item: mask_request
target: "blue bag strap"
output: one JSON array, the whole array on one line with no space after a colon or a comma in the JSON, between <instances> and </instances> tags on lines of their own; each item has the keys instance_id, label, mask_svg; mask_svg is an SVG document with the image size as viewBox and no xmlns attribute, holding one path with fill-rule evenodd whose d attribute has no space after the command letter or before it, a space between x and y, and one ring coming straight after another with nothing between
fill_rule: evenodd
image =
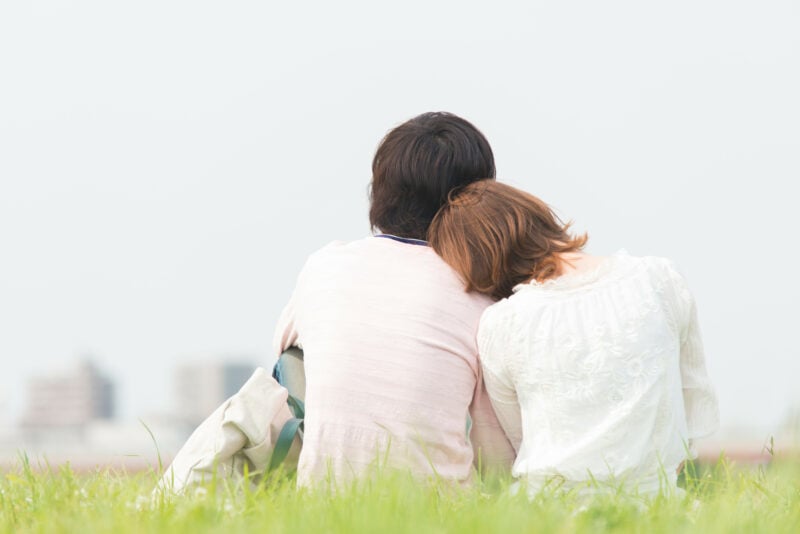
<instances>
[{"instance_id":1,"label":"blue bag strap","mask_svg":"<svg viewBox=\"0 0 800 534\"><path fill-rule=\"evenodd\" d=\"M290 394L287 399L287 403L296 418L300 419L304 419L305 408L304 407L304 402Z\"/></svg>"},{"instance_id":2,"label":"blue bag strap","mask_svg":"<svg viewBox=\"0 0 800 534\"><path fill-rule=\"evenodd\" d=\"M292 418L286 422L280 432L269 463L268 472L276 469L286 458L294 441L295 437L302 428L303 420L298 418Z\"/></svg>"},{"instance_id":3,"label":"blue bag strap","mask_svg":"<svg viewBox=\"0 0 800 534\"><path fill-rule=\"evenodd\" d=\"M303 429L304 416L305 410L303 401L291 395L287 396L287 403L294 416L285 423L278 436L268 467L268 472L276 469L286 458L290 450L295 438Z\"/></svg>"}]
</instances>

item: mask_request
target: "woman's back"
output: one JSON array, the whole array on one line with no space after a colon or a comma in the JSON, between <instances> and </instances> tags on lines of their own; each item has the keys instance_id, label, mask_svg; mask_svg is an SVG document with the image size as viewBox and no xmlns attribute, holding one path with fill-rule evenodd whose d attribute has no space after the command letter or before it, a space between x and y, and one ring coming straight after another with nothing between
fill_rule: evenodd
<instances>
[{"instance_id":1,"label":"woman's back","mask_svg":"<svg viewBox=\"0 0 800 534\"><path fill-rule=\"evenodd\" d=\"M639 258L618 252L587 272L518 285L513 295L488 308L482 317L478 340L487 387L499 419L518 449L513 475L525 478L533 492L549 482L570 485L590 480L635 488L647 492L658 490L663 481L673 487L678 465L686 456L688 441L714 431L718 419L716 398L707 377L693 300L684 281L668 260L650 257Z\"/></svg>"}]
</instances>

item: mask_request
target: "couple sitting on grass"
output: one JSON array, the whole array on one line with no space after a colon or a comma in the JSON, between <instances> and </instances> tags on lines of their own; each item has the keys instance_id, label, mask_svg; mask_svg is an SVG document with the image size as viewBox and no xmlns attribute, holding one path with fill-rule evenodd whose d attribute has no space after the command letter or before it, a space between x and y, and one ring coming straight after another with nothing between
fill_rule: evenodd
<instances>
[{"instance_id":1,"label":"couple sitting on grass","mask_svg":"<svg viewBox=\"0 0 800 534\"><path fill-rule=\"evenodd\" d=\"M379 457L385 467L409 471L417 477L469 481L478 467L510 471L532 494L551 485L566 488L609 485L649 494L675 487L679 467L690 452L692 440L714 431L718 421L717 401L706 371L694 302L683 278L666 258L629 256L625 251L601 258L582 252L588 237L573 235L545 203L530 194L495 181L495 164L489 142L471 123L449 113L425 113L394 128L381 142L372 164L370 221L377 234L355 242L330 244L309 257L276 330L277 379L305 400L305 429L297 469L298 484L308 486L329 479L343 483L367 472Z\"/></svg>"}]
</instances>

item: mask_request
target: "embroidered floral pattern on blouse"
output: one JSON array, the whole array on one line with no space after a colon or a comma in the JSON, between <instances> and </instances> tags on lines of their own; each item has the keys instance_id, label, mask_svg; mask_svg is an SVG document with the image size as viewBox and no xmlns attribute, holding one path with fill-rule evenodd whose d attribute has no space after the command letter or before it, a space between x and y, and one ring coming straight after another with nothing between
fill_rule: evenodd
<instances>
[{"instance_id":1,"label":"embroidered floral pattern on blouse","mask_svg":"<svg viewBox=\"0 0 800 534\"><path fill-rule=\"evenodd\" d=\"M482 318L478 339L487 388L499 418L510 437L517 436L519 453L514 469L515 476L524 476L534 483L556 475L584 481L590 472L593 478L651 480L664 470L671 473L685 457L686 441L712 432L718 424L717 400L707 375L693 298L683 278L669 261L659 258L635 258L621 250L587 273L516 286L514 295L490 307Z\"/></svg>"}]
</instances>

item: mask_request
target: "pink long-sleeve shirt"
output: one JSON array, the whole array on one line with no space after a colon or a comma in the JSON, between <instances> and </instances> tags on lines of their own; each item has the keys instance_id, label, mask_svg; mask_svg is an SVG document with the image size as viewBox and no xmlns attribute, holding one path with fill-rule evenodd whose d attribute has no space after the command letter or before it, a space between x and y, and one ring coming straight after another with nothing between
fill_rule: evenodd
<instances>
[{"instance_id":1,"label":"pink long-sleeve shirt","mask_svg":"<svg viewBox=\"0 0 800 534\"><path fill-rule=\"evenodd\" d=\"M310 256L302 271L293 294L280 319L273 342L276 355L292 345L303 347L306 373L306 412L304 442L298 468L298 482L301 486L332 479L337 483L347 481L375 466L406 469L420 477L435 475L463 482L471 477L474 464L510 468L515 453L500 427L484 388L475 335L481 314L491 302L483 296L466 293L455 273L428 247L380 237L371 237L348 243L334 242Z\"/></svg>"}]
</instances>

